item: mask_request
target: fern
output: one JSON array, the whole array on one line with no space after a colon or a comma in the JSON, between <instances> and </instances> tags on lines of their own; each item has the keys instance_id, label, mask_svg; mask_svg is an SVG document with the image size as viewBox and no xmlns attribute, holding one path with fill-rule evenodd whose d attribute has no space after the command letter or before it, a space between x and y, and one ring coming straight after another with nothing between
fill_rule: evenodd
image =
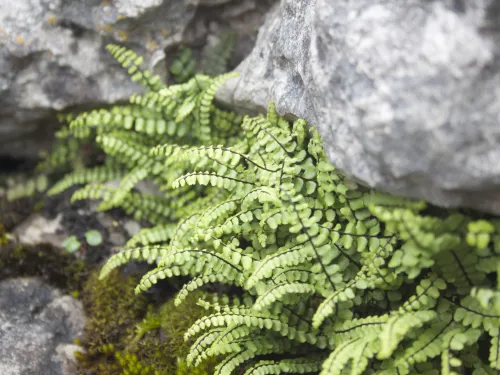
<instances>
[{"instance_id":1,"label":"fern","mask_svg":"<svg viewBox=\"0 0 500 375\"><path fill-rule=\"evenodd\" d=\"M176 83L183 83L189 80L195 74L196 62L193 56L193 53L191 49L183 47L178 52L170 67L170 72L173 76Z\"/></svg>"},{"instance_id":2,"label":"fern","mask_svg":"<svg viewBox=\"0 0 500 375\"><path fill-rule=\"evenodd\" d=\"M233 32L228 32L222 34L216 43L207 43L207 44L202 53L201 70L203 73L211 76L216 76L225 73L228 69L228 65L236 40L236 34Z\"/></svg>"},{"instance_id":3,"label":"fern","mask_svg":"<svg viewBox=\"0 0 500 375\"><path fill-rule=\"evenodd\" d=\"M227 284L242 290L245 301L212 304L200 301L210 311L187 331L185 338L193 343L187 361L193 366L210 357L221 358L215 374L253 374L318 373L322 375L359 374L421 374L437 370L447 375L472 371L478 374L499 370L499 299L496 275L500 266L500 225L497 219L488 220L453 211L441 216L434 215L425 202L400 199L365 189L338 172L327 160L319 134L302 119L291 123L280 117L271 102L266 116L243 116L219 109L214 103L215 90L234 74L226 74L213 78L201 74L188 79L188 55L179 57L179 66L173 70L180 83L167 86L139 67L141 60L133 53L112 45L111 52L147 90L146 94L133 96L130 104L82 114L70 119L65 137L91 136L108 157L102 167L75 170L52 188L54 194L77 184L88 184L75 193L72 199L101 199L101 209L118 207L153 224L135 235L120 252L112 256L100 272L103 279L114 269L134 260L147 261L153 266L135 289L139 294L164 279L187 275L189 279L175 297L179 305L192 291L211 283ZM134 189L143 179L157 186L158 194L147 195ZM485 343L490 350L487 361L478 351ZM110 186L111 179L120 181Z\"/></svg>"}]
</instances>

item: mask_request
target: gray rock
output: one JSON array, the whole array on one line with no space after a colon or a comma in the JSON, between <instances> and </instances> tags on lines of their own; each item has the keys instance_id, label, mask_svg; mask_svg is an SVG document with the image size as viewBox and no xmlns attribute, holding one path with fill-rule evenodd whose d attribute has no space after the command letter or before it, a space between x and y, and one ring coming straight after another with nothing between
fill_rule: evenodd
<instances>
[{"instance_id":1,"label":"gray rock","mask_svg":"<svg viewBox=\"0 0 500 375\"><path fill-rule=\"evenodd\" d=\"M218 93L218 98L237 107L254 110L264 110L271 98L275 101L279 112L304 118L317 127L324 139L326 151L331 162L343 171L366 185L404 196L423 198L442 206L464 206L500 214L500 2L493 0L416 0L375 2L371 0L283 0L270 14L260 31L256 46L251 54L237 69L242 77L231 81Z\"/></svg>"},{"instance_id":2,"label":"gray rock","mask_svg":"<svg viewBox=\"0 0 500 375\"><path fill-rule=\"evenodd\" d=\"M137 221L133 220L126 220L123 226L127 233L129 237L131 237L138 233L141 229L141 227L139 223Z\"/></svg>"},{"instance_id":3,"label":"gray rock","mask_svg":"<svg viewBox=\"0 0 500 375\"><path fill-rule=\"evenodd\" d=\"M0 282L0 359L0 374L5 375L67 375L76 374L75 360L73 354L77 347L72 343L73 339L82 334L85 323L85 319L81 303L69 296L64 296L58 291L34 278L16 278Z\"/></svg>"},{"instance_id":4,"label":"gray rock","mask_svg":"<svg viewBox=\"0 0 500 375\"><path fill-rule=\"evenodd\" d=\"M104 105L126 99L139 88L130 81L126 73L109 55L104 46L110 42L123 44L146 56L146 60L155 53L181 40L183 32L195 13L197 1L177 0L142 0L107 2L96 0L77 0L73 1L51 0L0 1L0 156L8 155L19 158L36 155L37 150L47 147L53 136L54 113L67 107Z\"/></svg>"},{"instance_id":5,"label":"gray rock","mask_svg":"<svg viewBox=\"0 0 500 375\"><path fill-rule=\"evenodd\" d=\"M251 51L259 27L268 8L275 0L122 0L112 1L90 0L19 0L12 2L0 2L0 157L32 158L41 150L48 148L53 138L54 129L57 124L54 112L70 108L87 108L107 105L128 99L131 94L140 90L139 86L131 82L127 74L111 57L105 49L106 43L117 43L133 49L145 57L145 66L166 79L167 75L164 50L183 42L201 45L208 34L218 34L228 29L235 30L239 37L235 55L238 62Z\"/></svg>"},{"instance_id":6,"label":"gray rock","mask_svg":"<svg viewBox=\"0 0 500 375\"><path fill-rule=\"evenodd\" d=\"M55 218L51 219L37 213L33 214L12 231L14 235L18 240L19 242L28 245L36 245L40 243L49 243L56 247L62 248L64 240L68 234L64 233L62 224L63 216L62 214L58 214Z\"/></svg>"}]
</instances>

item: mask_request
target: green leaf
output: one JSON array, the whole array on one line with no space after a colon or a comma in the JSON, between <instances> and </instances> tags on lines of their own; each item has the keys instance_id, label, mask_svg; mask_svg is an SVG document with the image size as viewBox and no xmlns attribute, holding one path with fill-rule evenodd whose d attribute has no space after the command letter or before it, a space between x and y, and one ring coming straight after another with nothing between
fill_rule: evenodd
<instances>
[{"instance_id":1,"label":"green leaf","mask_svg":"<svg viewBox=\"0 0 500 375\"><path fill-rule=\"evenodd\" d=\"M71 235L64 240L63 245L66 250L70 253L74 253L80 249L81 244L80 242L75 235Z\"/></svg>"},{"instance_id":2,"label":"green leaf","mask_svg":"<svg viewBox=\"0 0 500 375\"><path fill-rule=\"evenodd\" d=\"M102 244L103 240L102 236L100 232L96 230L90 230L85 233L85 238L87 242L90 246L97 246L101 244Z\"/></svg>"}]
</instances>

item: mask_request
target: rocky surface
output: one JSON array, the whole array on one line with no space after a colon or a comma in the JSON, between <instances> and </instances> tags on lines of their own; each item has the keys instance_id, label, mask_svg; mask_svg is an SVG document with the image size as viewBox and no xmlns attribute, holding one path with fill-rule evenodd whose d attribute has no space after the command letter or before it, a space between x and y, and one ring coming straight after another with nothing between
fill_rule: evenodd
<instances>
[{"instance_id":1,"label":"rocky surface","mask_svg":"<svg viewBox=\"0 0 500 375\"><path fill-rule=\"evenodd\" d=\"M17 237L20 243L30 245L35 245L39 243L49 243L54 246L61 248L65 238L70 235L63 230L63 226L61 222L63 218L63 214L59 214L54 218L50 218L38 213L34 213L15 229L13 233L15 237Z\"/></svg>"},{"instance_id":2,"label":"rocky surface","mask_svg":"<svg viewBox=\"0 0 500 375\"><path fill-rule=\"evenodd\" d=\"M106 44L112 42L124 45L145 56L146 65L162 75L166 75L166 64L162 63L165 49L183 42L200 43L211 33L217 33L220 29L236 27L244 39L238 45L239 56L250 51L258 28L271 0L220 1L222 0L119 0L115 1L87 0L64 1L60 0L21 0L13 2L0 2L0 157L22 158L35 156L40 149L47 148L53 137L56 111L71 108L85 108L105 105L129 99L130 94L140 88L129 81L128 75L109 55L105 49ZM190 24L190 33L184 33Z\"/></svg>"},{"instance_id":3,"label":"rocky surface","mask_svg":"<svg viewBox=\"0 0 500 375\"><path fill-rule=\"evenodd\" d=\"M98 0L65 2L61 0L20 0L22 1L0 3L0 153L18 157L30 155L51 141L54 118L50 116L54 111L80 105L93 106L127 99L137 88L135 84L130 83L126 74L110 57L104 47L109 42L125 43L129 46L150 54L181 39L181 34L194 15L195 7L183 1L128 1L102 2Z\"/></svg>"},{"instance_id":4,"label":"rocky surface","mask_svg":"<svg viewBox=\"0 0 500 375\"><path fill-rule=\"evenodd\" d=\"M423 198L442 206L465 206L500 214L500 3L495 0L420 0L375 2L371 0L348 1L312 0L283 0L270 14L260 31L256 46L251 54L237 69L242 76L228 83L218 97L238 107L253 110L264 110L270 99L274 100L280 113L303 117L318 128L324 139L328 156L333 164L366 185L401 195Z\"/></svg>"},{"instance_id":5,"label":"rocky surface","mask_svg":"<svg viewBox=\"0 0 500 375\"><path fill-rule=\"evenodd\" d=\"M0 358L0 374L5 375L68 375L75 374L75 362L73 353L77 350L77 346L73 344L73 340L82 333L85 323L83 311L80 302L69 296L65 296L55 289L35 278L17 278L0 281Z\"/></svg>"}]
</instances>

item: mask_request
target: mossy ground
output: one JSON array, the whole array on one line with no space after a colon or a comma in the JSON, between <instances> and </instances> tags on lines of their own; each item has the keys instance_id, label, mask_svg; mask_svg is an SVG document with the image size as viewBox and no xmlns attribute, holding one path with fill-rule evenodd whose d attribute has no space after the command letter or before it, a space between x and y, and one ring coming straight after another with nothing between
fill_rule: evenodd
<instances>
[{"instance_id":1,"label":"mossy ground","mask_svg":"<svg viewBox=\"0 0 500 375\"><path fill-rule=\"evenodd\" d=\"M85 259L79 259L63 250L48 244L28 245L19 244L12 240L0 218L0 280L13 277L26 276L36 276L81 300L87 317L87 324L83 337L76 342L82 347L82 351L76 354L78 363L78 375L113 375L123 374L152 375L207 375L215 363L207 363L196 368L188 368L182 360L187 354L189 344L184 342L184 333L194 321L204 315L204 311L196 302L204 293L193 293L178 307L174 307L172 287L166 284L155 293L135 295L134 289L145 270L140 266L129 266L126 270L116 271L103 281L98 279L100 263L90 263Z\"/></svg>"},{"instance_id":2,"label":"mossy ground","mask_svg":"<svg viewBox=\"0 0 500 375\"><path fill-rule=\"evenodd\" d=\"M89 320L84 336L80 343L87 352L78 356L81 371L83 375L98 374L106 375L117 374L160 375L180 374L206 374L210 364L206 364L197 369L188 369L179 359L186 355L189 347L183 340L184 333L195 320L203 316L204 310L196 304L202 293L194 293L180 307L175 307L172 299L159 305L152 300L157 298L144 294L136 296L133 291L140 278L139 274L127 274L123 272L113 272L104 280L98 280L98 273L94 271L84 287L82 298Z\"/></svg>"}]
</instances>

